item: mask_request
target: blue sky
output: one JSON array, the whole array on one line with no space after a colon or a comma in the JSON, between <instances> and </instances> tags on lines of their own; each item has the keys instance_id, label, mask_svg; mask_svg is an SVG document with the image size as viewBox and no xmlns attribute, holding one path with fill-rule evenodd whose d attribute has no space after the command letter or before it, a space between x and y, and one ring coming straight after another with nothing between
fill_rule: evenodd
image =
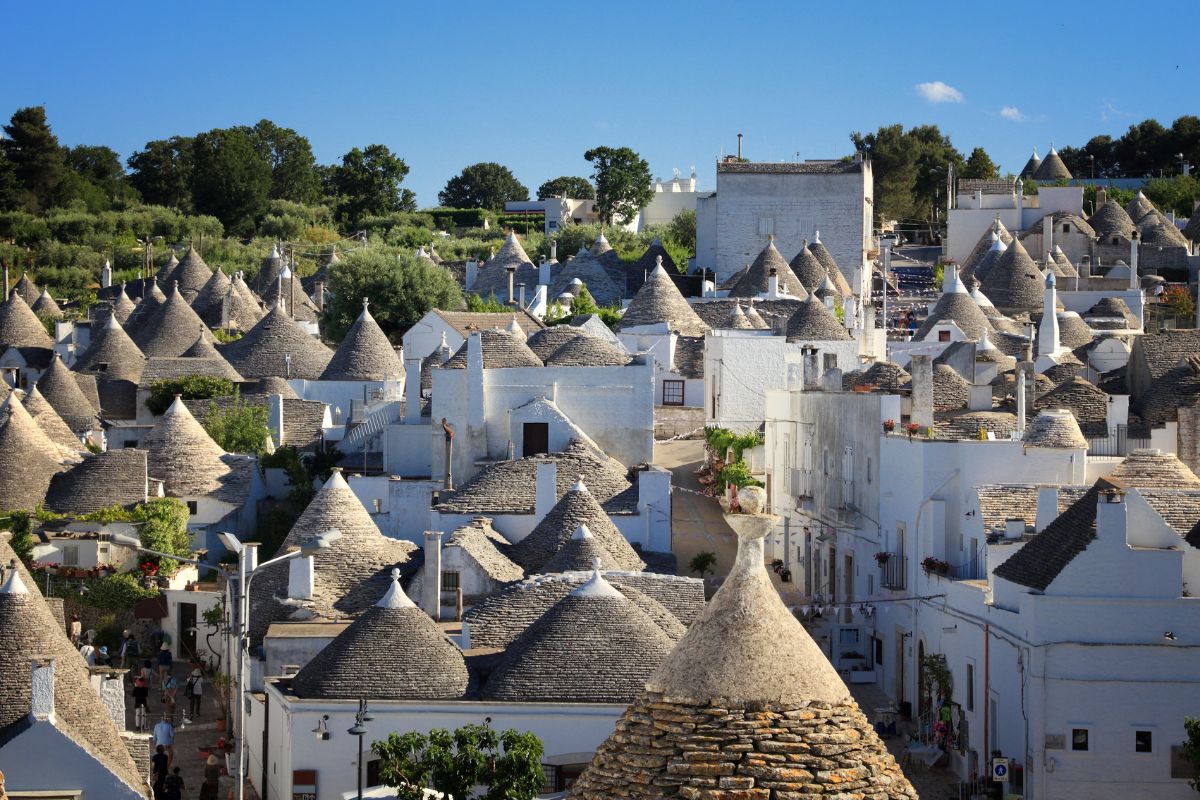
<instances>
[{"instance_id":1,"label":"blue sky","mask_svg":"<svg viewBox=\"0 0 1200 800\"><path fill-rule=\"evenodd\" d=\"M0 118L25 105L43 104L63 144L107 144L126 157L149 140L268 119L309 136L319 161L332 162L351 147L381 142L406 159L420 204L431 205L447 179L472 162L495 161L508 165L532 191L547 177L589 173L581 153L596 145L630 146L647 158L656 176L696 166L702 187L713 187L715 159L745 133L745 154L755 160L836 157L850 152L849 132L873 130L882 124L938 124L964 153L981 145L1006 169L1019 171L1033 146L1082 144L1094 134L1119 135L1132 123L1151 116L1167 124L1181 114L1200 113L1200 68L1179 37L1155 39L1129 3L1011 3L1004 9L975 2L923 2L908 10L897 3L717 2L498 3L454 2L324 3L309 2L5 2L4 78L0 79ZM1152 13L1177 31L1196 32L1200 3L1161 2Z\"/></svg>"}]
</instances>

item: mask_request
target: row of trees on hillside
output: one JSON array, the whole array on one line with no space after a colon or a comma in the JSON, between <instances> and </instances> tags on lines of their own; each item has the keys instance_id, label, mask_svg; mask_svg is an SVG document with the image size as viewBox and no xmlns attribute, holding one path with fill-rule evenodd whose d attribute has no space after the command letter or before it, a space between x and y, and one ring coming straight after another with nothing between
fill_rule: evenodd
<instances>
[{"instance_id":1,"label":"row of trees on hillside","mask_svg":"<svg viewBox=\"0 0 1200 800\"><path fill-rule=\"evenodd\" d=\"M1177 118L1168 129L1156 120L1149 119L1130 126L1125 134L1115 139L1106 135L1096 136L1080 147L1068 146L1059 148L1058 153L1074 176L1079 178L1098 178L1141 177L1162 177L1176 175L1182 171L1182 162L1186 161L1194 168L1200 165L1200 116L1186 115Z\"/></svg>"}]
</instances>

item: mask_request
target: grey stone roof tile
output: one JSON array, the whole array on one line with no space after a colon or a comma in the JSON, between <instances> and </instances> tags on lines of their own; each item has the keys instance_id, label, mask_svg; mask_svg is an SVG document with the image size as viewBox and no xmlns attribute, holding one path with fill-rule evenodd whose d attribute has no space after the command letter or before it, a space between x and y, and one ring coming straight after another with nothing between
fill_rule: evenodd
<instances>
[{"instance_id":1,"label":"grey stone roof tile","mask_svg":"<svg viewBox=\"0 0 1200 800\"><path fill-rule=\"evenodd\" d=\"M147 451L129 448L86 455L82 461L67 471L53 475L46 498L46 506L55 512L74 515L82 515L115 505L129 507L147 501Z\"/></svg>"},{"instance_id":2,"label":"grey stone roof tile","mask_svg":"<svg viewBox=\"0 0 1200 800\"><path fill-rule=\"evenodd\" d=\"M363 311L348 331L322 375L321 380L362 381L381 381L389 378L396 379L404 375L404 368L395 350L380 327L370 314L364 301Z\"/></svg>"},{"instance_id":3,"label":"grey stone roof tile","mask_svg":"<svg viewBox=\"0 0 1200 800\"><path fill-rule=\"evenodd\" d=\"M296 322L276 308L271 311L240 339L217 348L244 378L255 379L273 376L319 380L334 354L324 344L308 333Z\"/></svg>"},{"instance_id":4,"label":"grey stone roof tile","mask_svg":"<svg viewBox=\"0 0 1200 800\"><path fill-rule=\"evenodd\" d=\"M625 311L617 328L623 330L631 328L666 323L670 329L685 335L702 335L708 327L684 297L661 265L656 265Z\"/></svg>"},{"instance_id":5,"label":"grey stone roof tile","mask_svg":"<svg viewBox=\"0 0 1200 800\"><path fill-rule=\"evenodd\" d=\"M0 345L7 346L51 348L53 341L40 321L20 294L15 290L10 293L9 298L0 303Z\"/></svg>"}]
</instances>

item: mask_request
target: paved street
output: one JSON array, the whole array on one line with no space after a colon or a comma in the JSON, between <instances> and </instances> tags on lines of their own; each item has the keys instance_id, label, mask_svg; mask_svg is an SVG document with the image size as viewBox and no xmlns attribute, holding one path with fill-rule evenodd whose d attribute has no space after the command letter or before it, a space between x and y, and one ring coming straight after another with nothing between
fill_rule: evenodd
<instances>
[{"instance_id":1,"label":"paved street","mask_svg":"<svg viewBox=\"0 0 1200 800\"><path fill-rule=\"evenodd\" d=\"M673 550L676 555L680 574L690 574L688 564L696 554L706 551L714 553L717 559L715 570L710 576L723 578L732 566L737 548L736 537L724 520L720 508L715 500L685 491L674 491L672 495ZM702 464L704 443L702 439L658 443L655 447L655 463L673 472L673 486L693 491L702 489L694 473Z\"/></svg>"}]
</instances>

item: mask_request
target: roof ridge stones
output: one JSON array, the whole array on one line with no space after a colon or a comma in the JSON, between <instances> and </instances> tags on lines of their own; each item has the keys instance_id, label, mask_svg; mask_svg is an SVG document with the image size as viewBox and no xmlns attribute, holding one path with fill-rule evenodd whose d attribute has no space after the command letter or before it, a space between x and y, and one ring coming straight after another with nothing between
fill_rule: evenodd
<instances>
[{"instance_id":1,"label":"roof ridge stones","mask_svg":"<svg viewBox=\"0 0 1200 800\"><path fill-rule=\"evenodd\" d=\"M484 369L530 367L545 366L541 359L529 348L523 335L515 335L506 331L487 329L470 333L479 336ZM469 338L442 367L452 369L465 369L467 365L467 355L470 345Z\"/></svg>"},{"instance_id":2,"label":"roof ridge stones","mask_svg":"<svg viewBox=\"0 0 1200 800\"><path fill-rule=\"evenodd\" d=\"M364 297L362 312L350 328L322 374L321 380L358 381L379 381L398 378L404 374L404 368L389 340L368 310L368 300Z\"/></svg>"}]
</instances>

